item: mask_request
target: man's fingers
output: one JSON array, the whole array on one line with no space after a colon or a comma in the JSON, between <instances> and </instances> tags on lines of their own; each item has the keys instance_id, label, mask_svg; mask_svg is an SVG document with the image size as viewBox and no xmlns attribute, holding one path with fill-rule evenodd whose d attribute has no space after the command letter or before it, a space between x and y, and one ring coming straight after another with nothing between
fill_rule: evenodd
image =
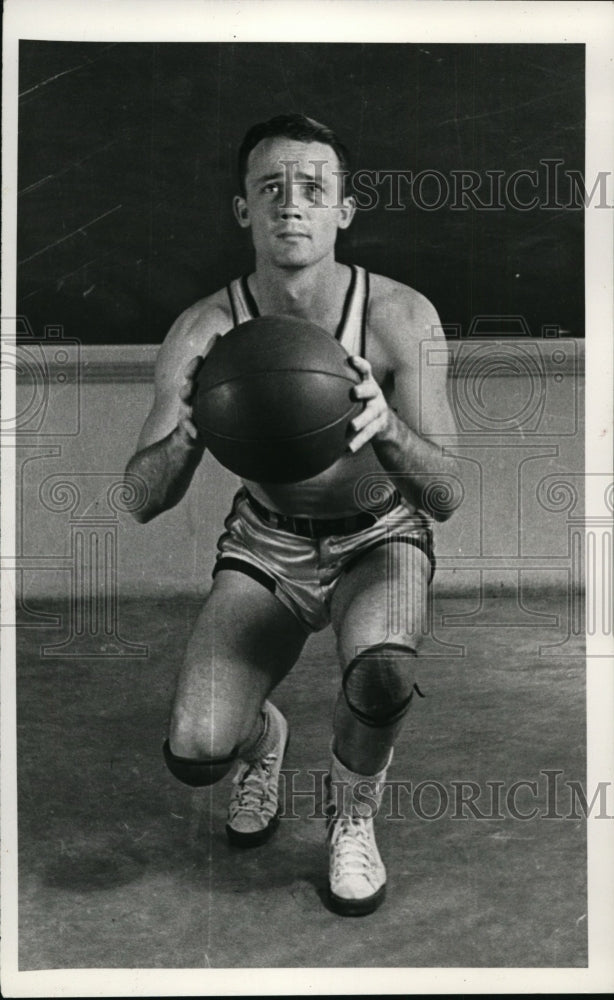
<instances>
[{"instance_id":1,"label":"man's fingers","mask_svg":"<svg viewBox=\"0 0 614 1000\"><path fill-rule=\"evenodd\" d=\"M371 402L369 402L360 414L355 417L351 422L351 426L354 431L359 431L381 415L381 408Z\"/></svg>"},{"instance_id":2,"label":"man's fingers","mask_svg":"<svg viewBox=\"0 0 614 1000\"><path fill-rule=\"evenodd\" d=\"M193 383L191 379L190 380L186 379L186 381L181 387L179 391L179 396L182 402L189 404L189 403L194 391Z\"/></svg>"},{"instance_id":3,"label":"man's fingers","mask_svg":"<svg viewBox=\"0 0 614 1000\"><path fill-rule=\"evenodd\" d=\"M197 355L189 361L184 371L185 378L189 380L193 380L200 369L207 356L219 339L221 339L222 335L218 333L212 337L204 350L202 355Z\"/></svg>"},{"instance_id":4,"label":"man's fingers","mask_svg":"<svg viewBox=\"0 0 614 1000\"><path fill-rule=\"evenodd\" d=\"M178 424L179 428L183 435L187 443L194 443L198 439L199 435L197 430L192 420L187 417L183 417Z\"/></svg>"},{"instance_id":5,"label":"man's fingers","mask_svg":"<svg viewBox=\"0 0 614 1000\"><path fill-rule=\"evenodd\" d=\"M383 428L385 423L385 414L379 413L369 420L350 441L348 446L352 452L356 452L368 442L374 438Z\"/></svg>"},{"instance_id":6,"label":"man's fingers","mask_svg":"<svg viewBox=\"0 0 614 1000\"><path fill-rule=\"evenodd\" d=\"M189 361L184 371L185 380L193 380L202 365L204 359L202 356L198 355Z\"/></svg>"},{"instance_id":7,"label":"man's fingers","mask_svg":"<svg viewBox=\"0 0 614 1000\"><path fill-rule=\"evenodd\" d=\"M363 377L370 376L372 371L370 363L365 359L358 355L354 355L349 358L351 364Z\"/></svg>"},{"instance_id":8,"label":"man's fingers","mask_svg":"<svg viewBox=\"0 0 614 1000\"><path fill-rule=\"evenodd\" d=\"M351 421L350 426L355 435L348 444L351 451L355 452L361 448L379 432L383 426L387 409L387 404L380 387L373 377L370 363L365 359L357 355L350 358L351 363L361 376L361 382L353 387L352 392L353 399L364 402L363 410Z\"/></svg>"},{"instance_id":9,"label":"man's fingers","mask_svg":"<svg viewBox=\"0 0 614 1000\"><path fill-rule=\"evenodd\" d=\"M356 452L382 430L387 419L388 405L379 385L373 377L370 363L359 356L352 356L350 360L362 378L361 382L352 389L353 398L358 401L362 401L364 405L362 410L351 422L350 426L355 435L350 441L348 446L352 452Z\"/></svg>"},{"instance_id":10,"label":"man's fingers","mask_svg":"<svg viewBox=\"0 0 614 1000\"><path fill-rule=\"evenodd\" d=\"M365 400L376 397L380 390L378 385L373 379L369 379L354 386L352 390L352 395L355 400Z\"/></svg>"},{"instance_id":11,"label":"man's fingers","mask_svg":"<svg viewBox=\"0 0 614 1000\"><path fill-rule=\"evenodd\" d=\"M355 452L365 445L373 436L375 429L370 426L364 430L353 438L349 443L349 447L350 451Z\"/></svg>"},{"instance_id":12,"label":"man's fingers","mask_svg":"<svg viewBox=\"0 0 614 1000\"><path fill-rule=\"evenodd\" d=\"M218 341L222 338L222 334L216 333L212 337L204 351L202 356L202 360L204 360L213 348Z\"/></svg>"}]
</instances>

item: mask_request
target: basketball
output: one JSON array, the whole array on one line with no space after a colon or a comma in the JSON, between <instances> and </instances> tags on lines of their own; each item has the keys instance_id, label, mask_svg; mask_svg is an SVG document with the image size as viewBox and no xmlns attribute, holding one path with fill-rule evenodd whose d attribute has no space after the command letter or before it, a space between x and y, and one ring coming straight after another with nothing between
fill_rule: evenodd
<instances>
[{"instance_id":1,"label":"basketball","mask_svg":"<svg viewBox=\"0 0 614 1000\"><path fill-rule=\"evenodd\" d=\"M221 464L244 479L267 483L292 483L311 478L331 466L343 453L347 445L349 423L362 409L362 404L351 397L352 387L360 382L360 376L351 366L347 352L336 339L323 329L307 321L283 316L265 316L240 324L218 340L207 356L198 374L193 414L195 423L207 447Z\"/></svg>"}]
</instances>

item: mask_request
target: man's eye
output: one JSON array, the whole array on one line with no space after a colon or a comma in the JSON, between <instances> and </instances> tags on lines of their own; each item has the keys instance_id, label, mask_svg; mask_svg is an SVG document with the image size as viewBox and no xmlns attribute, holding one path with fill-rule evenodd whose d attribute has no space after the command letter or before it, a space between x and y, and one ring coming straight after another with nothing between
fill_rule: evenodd
<instances>
[{"instance_id":1,"label":"man's eye","mask_svg":"<svg viewBox=\"0 0 614 1000\"><path fill-rule=\"evenodd\" d=\"M269 182L264 187L264 192L267 193L274 194L278 193L280 187L277 182Z\"/></svg>"}]
</instances>

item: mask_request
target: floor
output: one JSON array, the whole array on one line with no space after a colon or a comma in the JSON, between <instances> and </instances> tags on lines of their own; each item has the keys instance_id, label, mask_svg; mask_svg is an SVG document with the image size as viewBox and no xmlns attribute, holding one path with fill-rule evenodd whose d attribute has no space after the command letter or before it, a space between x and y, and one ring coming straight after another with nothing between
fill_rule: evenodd
<instances>
[{"instance_id":1,"label":"floor","mask_svg":"<svg viewBox=\"0 0 614 1000\"><path fill-rule=\"evenodd\" d=\"M478 610L469 598L440 598L434 608L434 639L428 643L420 680L426 698L413 701L408 726L389 773L390 785L376 828L389 877L387 902L375 914L357 919L340 917L327 910L324 824L321 815L321 780L328 763L329 728L338 675L330 630L311 639L295 671L279 688L274 699L289 719L293 736L285 763L285 816L272 842L245 852L227 845L224 827L229 778L211 790L193 790L175 781L165 768L160 752L181 651L199 606L194 599L126 600L119 607L119 630L124 639L144 646L144 657L114 656L111 642L102 658L41 655L41 647L58 644L63 627L31 627L38 613L58 613L65 623L66 608L42 604L18 629L19 893L21 970L99 968L510 967L586 966L587 958L585 823L572 807L567 781L585 782L584 651L579 637L565 637L566 613L559 595L535 595L530 611L505 596L490 599ZM463 806L460 791L480 796ZM513 789L519 780L536 784Z\"/></svg>"}]
</instances>

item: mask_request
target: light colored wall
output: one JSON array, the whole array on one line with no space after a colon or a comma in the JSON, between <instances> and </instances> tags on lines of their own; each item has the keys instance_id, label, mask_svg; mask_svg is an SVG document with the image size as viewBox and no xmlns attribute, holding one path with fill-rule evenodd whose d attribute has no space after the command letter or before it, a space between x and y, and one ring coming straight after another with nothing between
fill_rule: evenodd
<instances>
[{"instance_id":1,"label":"light colored wall","mask_svg":"<svg viewBox=\"0 0 614 1000\"><path fill-rule=\"evenodd\" d=\"M18 387L18 444L17 481L19 586L27 604L42 596L66 596L74 579L75 531L91 545L108 545L114 588L126 595L207 591L215 547L237 480L207 455L186 497L177 507L146 525L139 525L122 508L121 496L111 488L119 483L151 401L154 347L94 348L77 353L45 348L46 384L41 387L34 362L22 366ZM527 585L560 586L566 583L569 566L568 509L547 493L558 478L581 489L583 465L583 344L559 343L565 360L552 359L556 344L541 342L501 348L490 345L453 345L458 376L449 383L463 427L458 452L462 458L464 501L454 516L436 529L439 570L436 578L438 590L475 589L481 579L487 588L515 585L519 568ZM81 569L91 590L110 585L92 570L92 550L82 558ZM488 348L494 364L484 361Z\"/></svg>"}]
</instances>

